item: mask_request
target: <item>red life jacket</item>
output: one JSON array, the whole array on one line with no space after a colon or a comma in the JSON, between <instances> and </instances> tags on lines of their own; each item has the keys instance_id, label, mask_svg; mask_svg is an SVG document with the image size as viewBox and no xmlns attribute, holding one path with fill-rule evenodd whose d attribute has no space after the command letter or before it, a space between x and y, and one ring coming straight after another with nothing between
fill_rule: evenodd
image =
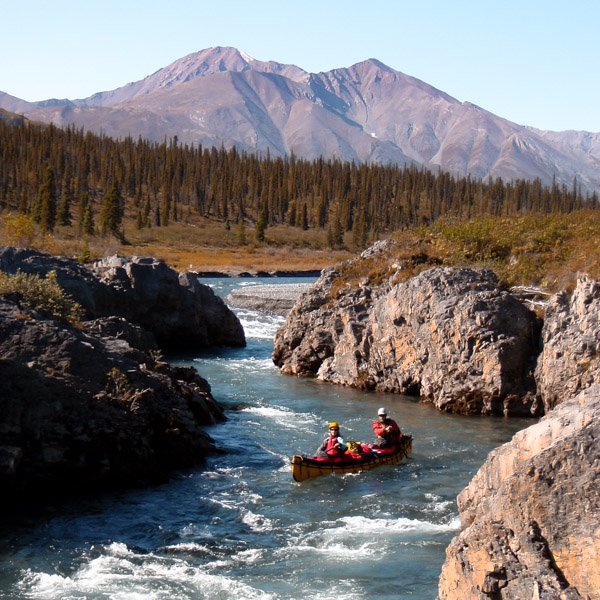
<instances>
[{"instance_id":1,"label":"red life jacket","mask_svg":"<svg viewBox=\"0 0 600 600\"><path fill-rule=\"evenodd\" d=\"M396 422L392 419L386 418L384 422L376 421L372 423L373 430L376 435L385 439L392 442L396 443L400 441L401 437L401 432L399 427ZM392 426L392 432L385 432L385 428L388 426Z\"/></svg>"},{"instance_id":2,"label":"red life jacket","mask_svg":"<svg viewBox=\"0 0 600 600\"><path fill-rule=\"evenodd\" d=\"M333 456L337 456L343 453L343 449L334 447L338 442L338 436L330 436L325 440L324 444L325 448L325 452L329 455Z\"/></svg>"}]
</instances>

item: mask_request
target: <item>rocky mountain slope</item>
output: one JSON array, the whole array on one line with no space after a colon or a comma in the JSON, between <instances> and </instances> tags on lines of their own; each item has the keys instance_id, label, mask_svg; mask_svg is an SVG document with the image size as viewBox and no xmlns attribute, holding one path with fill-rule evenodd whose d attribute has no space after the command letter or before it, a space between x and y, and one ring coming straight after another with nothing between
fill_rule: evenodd
<instances>
[{"instance_id":1,"label":"rocky mountain slope","mask_svg":"<svg viewBox=\"0 0 600 600\"><path fill-rule=\"evenodd\" d=\"M158 142L176 135L181 142L239 148L246 151L282 155L293 153L311 159L321 157L384 163L415 164L479 178L529 179L540 178L546 185L555 182L571 186L575 178L583 190L594 191L600 181L600 133L578 132L545 132L512 123L470 103L459 101L421 81L393 69L374 59L324 73L308 73L296 66L255 60L234 48L214 47L186 56L142 80L80 100L51 100L29 103L0 92L0 107L34 119L62 126L71 124L115 137L141 136Z\"/></svg>"}]
</instances>

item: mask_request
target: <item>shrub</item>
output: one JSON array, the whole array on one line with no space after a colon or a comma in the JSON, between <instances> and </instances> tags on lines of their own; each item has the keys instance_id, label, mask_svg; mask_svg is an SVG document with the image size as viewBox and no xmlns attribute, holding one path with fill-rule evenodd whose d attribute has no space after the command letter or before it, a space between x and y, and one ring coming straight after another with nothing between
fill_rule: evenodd
<instances>
[{"instance_id":1,"label":"shrub","mask_svg":"<svg viewBox=\"0 0 600 600\"><path fill-rule=\"evenodd\" d=\"M33 220L27 215L20 213L13 213L5 216L3 220L3 236L5 244L21 247L29 247L38 234Z\"/></svg>"},{"instance_id":2,"label":"shrub","mask_svg":"<svg viewBox=\"0 0 600 600\"><path fill-rule=\"evenodd\" d=\"M79 320L82 312L81 307L67 295L57 282L55 271L49 272L44 279L37 275L24 273L19 271L15 274L0 273L0 296L14 295L21 306L46 313L51 317L75 325L79 324Z\"/></svg>"},{"instance_id":3,"label":"shrub","mask_svg":"<svg viewBox=\"0 0 600 600\"><path fill-rule=\"evenodd\" d=\"M132 403L137 400L142 396L142 391L132 388L126 375L114 366L107 374L106 392L109 398L126 403Z\"/></svg>"}]
</instances>

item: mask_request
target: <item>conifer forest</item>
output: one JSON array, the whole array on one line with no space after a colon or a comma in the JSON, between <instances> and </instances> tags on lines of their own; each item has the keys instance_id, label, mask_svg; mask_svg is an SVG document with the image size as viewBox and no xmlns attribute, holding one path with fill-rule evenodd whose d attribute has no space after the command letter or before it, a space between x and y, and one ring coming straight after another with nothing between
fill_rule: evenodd
<instances>
[{"instance_id":1,"label":"conifer forest","mask_svg":"<svg viewBox=\"0 0 600 600\"><path fill-rule=\"evenodd\" d=\"M284 157L258 156L231 149L181 145L176 138L159 143L129 138L118 140L72 128L63 129L24 122L17 125L0 121L0 207L27 214L47 232L58 225L79 227L80 231L92 235L111 233L118 236L125 213L135 220L137 228L165 226L171 222L200 217L234 224L245 223L263 229L272 225L283 224L302 229L327 228L331 231L330 243L351 230L356 240L366 239L370 232L384 233L432 223L442 216L462 220L485 216L566 213L587 208L596 209L597 194L583 194L577 184L544 186L539 179L506 182L501 179L483 181L406 165L358 164L325 159L305 160L292 155Z\"/></svg>"}]
</instances>

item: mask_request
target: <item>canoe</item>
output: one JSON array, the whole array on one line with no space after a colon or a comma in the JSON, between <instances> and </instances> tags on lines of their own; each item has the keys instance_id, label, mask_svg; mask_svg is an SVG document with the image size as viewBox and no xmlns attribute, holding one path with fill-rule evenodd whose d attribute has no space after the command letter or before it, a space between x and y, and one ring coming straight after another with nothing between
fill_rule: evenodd
<instances>
[{"instance_id":1,"label":"canoe","mask_svg":"<svg viewBox=\"0 0 600 600\"><path fill-rule=\"evenodd\" d=\"M395 465L410 454L412 450L412 436L402 434L401 444L393 448L380 451L375 450L358 456L356 454L346 455L347 457L330 460L297 455L292 457L291 461L292 475L295 481L300 482L310 478L333 473L341 474L362 472L383 465Z\"/></svg>"}]
</instances>

